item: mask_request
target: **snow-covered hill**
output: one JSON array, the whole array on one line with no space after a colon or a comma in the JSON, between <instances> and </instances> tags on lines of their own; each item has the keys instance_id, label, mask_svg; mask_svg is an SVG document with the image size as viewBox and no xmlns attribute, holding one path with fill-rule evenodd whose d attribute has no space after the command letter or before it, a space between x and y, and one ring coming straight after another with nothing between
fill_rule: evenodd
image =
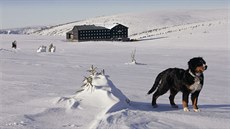
<instances>
[{"instance_id":1,"label":"snow-covered hill","mask_svg":"<svg viewBox=\"0 0 230 129\"><path fill-rule=\"evenodd\" d=\"M38 26L34 27L29 27L19 28L5 29L0 30L0 34L29 34L35 32L39 30L41 30L49 28L48 26Z\"/></svg>"},{"instance_id":2,"label":"snow-covered hill","mask_svg":"<svg viewBox=\"0 0 230 129\"><path fill-rule=\"evenodd\" d=\"M188 11L183 10L171 11L173 10L168 10L166 11L158 11L141 13L137 13L133 14L133 13L117 15L109 16L98 17L80 21L76 22L73 22L56 26L50 28L37 31L30 34L49 35L58 35L65 36L66 32L70 31L75 25L93 25L91 24L102 26L109 26L112 24L116 23L120 23L124 25L129 27L129 37L137 39L149 37L156 37L156 35L160 35L164 34L168 32L182 31L185 30L184 25L188 26L186 27L202 26L220 22L224 20L226 21L227 19L227 10L187 10ZM168 35L163 35L166 36Z\"/></svg>"}]
</instances>

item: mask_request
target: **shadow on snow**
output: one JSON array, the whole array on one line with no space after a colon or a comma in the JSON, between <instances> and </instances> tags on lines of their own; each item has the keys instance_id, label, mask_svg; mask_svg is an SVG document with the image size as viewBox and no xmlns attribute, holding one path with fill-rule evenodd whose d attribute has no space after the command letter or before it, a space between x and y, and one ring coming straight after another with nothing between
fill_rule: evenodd
<instances>
[{"instance_id":1,"label":"shadow on snow","mask_svg":"<svg viewBox=\"0 0 230 129\"><path fill-rule=\"evenodd\" d=\"M131 102L129 109L131 110L148 111L164 112L169 111L174 111L179 110L183 111L182 104L178 104L179 108L172 108L170 104L158 104L158 107L157 108L153 108L151 104L152 103L140 102ZM201 110L212 109L221 109L226 110L226 112L227 114L230 110L230 105L224 104L207 104L201 105L203 104L199 105L198 105ZM192 111L192 105L189 105L189 107Z\"/></svg>"}]
</instances>

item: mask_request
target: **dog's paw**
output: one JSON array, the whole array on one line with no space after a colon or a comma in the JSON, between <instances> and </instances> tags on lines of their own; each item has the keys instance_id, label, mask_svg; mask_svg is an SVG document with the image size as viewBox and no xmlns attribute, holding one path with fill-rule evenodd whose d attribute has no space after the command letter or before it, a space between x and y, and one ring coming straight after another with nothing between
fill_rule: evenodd
<instances>
[{"instance_id":1,"label":"dog's paw","mask_svg":"<svg viewBox=\"0 0 230 129\"><path fill-rule=\"evenodd\" d=\"M186 107L182 109L186 112L189 112L190 110L189 111L188 107Z\"/></svg>"},{"instance_id":2,"label":"dog's paw","mask_svg":"<svg viewBox=\"0 0 230 129\"><path fill-rule=\"evenodd\" d=\"M194 112L200 112L202 110L198 109L193 109Z\"/></svg>"},{"instance_id":3,"label":"dog's paw","mask_svg":"<svg viewBox=\"0 0 230 129\"><path fill-rule=\"evenodd\" d=\"M156 104L151 106L154 108L157 108L159 106Z\"/></svg>"},{"instance_id":4,"label":"dog's paw","mask_svg":"<svg viewBox=\"0 0 230 129\"><path fill-rule=\"evenodd\" d=\"M178 108L178 105L171 105L172 108Z\"/></svg>"}]
</instances>

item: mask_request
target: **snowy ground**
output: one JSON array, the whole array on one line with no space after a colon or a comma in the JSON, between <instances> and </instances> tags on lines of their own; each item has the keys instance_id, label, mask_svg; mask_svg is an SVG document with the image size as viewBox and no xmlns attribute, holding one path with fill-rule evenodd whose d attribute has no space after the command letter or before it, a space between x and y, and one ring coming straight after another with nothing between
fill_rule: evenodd
<instances>
[{"instance_id":1,"label":"snowy ground","mask_svg":"<svg viewBox=\"0 0 230 129\"><path fill-rule=\"evenodd\" d=\"M178 32L158 38L147 39L142 41L136 42L66 42L64 37L38 36L14 35L1 35L0 54L1 64L0 71L1 77L0 84L0 129L66 129L77 128L82 129L91 128L106 129L110 128L115 129L156 129L160 128L169 129L182 129L186 128L199 129L213 128L214 129L230 129L230 87L229 49L230 50L228 40L227 21L207 28L201 27L197 29L189 29L183 32ZM176 102L180 108L176 110L171 108L168 99L168 94L163 95L158 99L159 107L154 110L151 106L151 95L146 96L147 91L152 87L152 84L157 74L166 68L173 67L187 68L187 61L191 58L197 56L201 56L207 61L208 69L205 73L205 84L199 98L199 106L202 112L183 112L181 102L181 92L176 97ZM101 76L95 80L94 85L99 86L95 89L81 91L79 96L75 92L79 90L83 84L84 76L90 75L87 71L92 64L100 70L105 69L105 76ZM44 45L48 46L52 42L57 48L56 53L37 53L36 51L39 46ZM130 56L132 51L136 49L136 58L138 65L129 64L131 60ZM16 39L18 43L18 50L11 49L11 42ZM124 99L126 97L132 101L128 105Z\"/></svg>"}]
</instances>

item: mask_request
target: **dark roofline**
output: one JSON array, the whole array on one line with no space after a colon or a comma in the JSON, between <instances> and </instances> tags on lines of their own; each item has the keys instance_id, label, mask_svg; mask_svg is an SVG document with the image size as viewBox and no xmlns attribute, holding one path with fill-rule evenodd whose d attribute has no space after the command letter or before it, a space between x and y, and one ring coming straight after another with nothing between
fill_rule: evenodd
<instances>
[{"instance_id":1,"label":"dark roofline","mask_svg":"<svg viewBox=\"0 0 230 129\"><path fill-rule=\"evenodd\" d=\"M69 31L66 33L70 34L73 34L73 30Z\"/></svg>"},{"instance_id":2,"label":"dark roofline","mask_svg":"<svg viewBox=\"0 0 230 129\"><path fill-rule=\"evenodd\" d=\"M124 27L127 28L129 28L127 26L117 23L117 25L116 25L112 28L110 29L112 29L117 26L119 26L119 25Z\"/></svg>"},{"instance_id":3,"label":"dark roofline","mask_svg":"<svg viewBox=\"0 0 230 129\"><path fill-rule=\"evenodd\" d=\"M82 25L78 26L74 26L73 30L76 30L74 29L79 30L103 30L104 29L109 30L109 29L101 26L89 25Z\"/></svg>"}]
</instances>

